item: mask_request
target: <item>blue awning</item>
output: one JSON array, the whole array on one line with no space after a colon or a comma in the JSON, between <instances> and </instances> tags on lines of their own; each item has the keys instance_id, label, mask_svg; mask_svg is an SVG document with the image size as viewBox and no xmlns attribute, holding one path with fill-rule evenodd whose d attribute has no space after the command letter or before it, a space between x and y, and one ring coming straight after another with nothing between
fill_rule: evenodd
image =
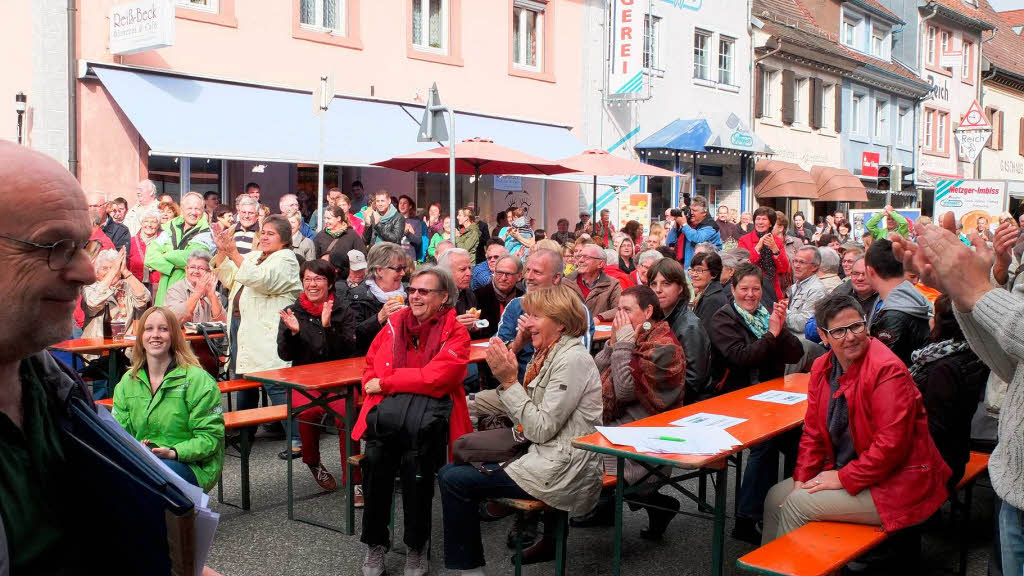
<instances>
[{"instance_id":1,"label":"blue awning","mask_svg":"<svg viewBox=\"0 0 1024 576\"><path fill-rule=\"evenodd\" d=\"M705 152L715 148L740 151L759 154L769 154L773 153L760 137L749 130L735 114L730 114L724 121L709 121L703 118L687 119L677 119L639 143L635 148L639 150L652 150L656 149L695 152Z\"/></svg>"},{"instance_id":2,"label":"blue awning","mask_svg":"<svg viewBox=\"0 0 1024 576\"><path fill-rule=\"evenodd\" d=\"M314 116L311 95L305 92L95 65L90 67L144 139L153 155L184 156L294 163L317 163L319 159L319 118ZM363 165L438 146L415 141L423 107L382 101L335 97L326 114L323 162L336 165ZM580 153L585 148L566 127L466 113L456 113L456 139L461 140L479 136L489 138L497 143L550 159L556 159Z\"/></svg>"}]
</instances>

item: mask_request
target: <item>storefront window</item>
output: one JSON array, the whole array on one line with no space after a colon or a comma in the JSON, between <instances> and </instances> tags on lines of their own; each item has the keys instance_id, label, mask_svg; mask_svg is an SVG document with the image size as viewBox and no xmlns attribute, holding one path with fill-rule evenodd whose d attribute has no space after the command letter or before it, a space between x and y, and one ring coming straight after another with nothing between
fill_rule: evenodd
<instances>
[{"instance_id":1,"label":"storefront window","mask_svg":"<svg viewBox=\"0 0 1024 576\"><path fill-rule=\"evenodd\" d=\"M161 156L149 156L147 168L148 172L148 178L155 183L158 194L170 194L176 201L180 201L181 189L181 169L179 157Z\"/></svg>"},{"instance_id":2,"label":"storefront window","mask_svg":"<svg viewBox=\"0 0 1024 576\"><path fill-rule=\"evenodd\" d=\"M649 177L647 180L646 190L650 194L651 202L651 217L653 221L659 221L664 219L664 212L672 206L672 195L673 185L672 178L664 177ZM670 170L674 169L673 163L668 162L651 160L647 164Z\"/></svg>"},{"instance_id":3,"label":"storefront window","mask_svg":"<svg viewBox=\"0 0 1024 576\"><path fill-rule=\"evenodd\" d=\"M194 191L204 195L208 192L215 192L223 198L223 191L222 172L221 167L222 161L218 159L204 158L189 158L189 182L188 186L190 191Z\"/></svg>"}]
</instances>

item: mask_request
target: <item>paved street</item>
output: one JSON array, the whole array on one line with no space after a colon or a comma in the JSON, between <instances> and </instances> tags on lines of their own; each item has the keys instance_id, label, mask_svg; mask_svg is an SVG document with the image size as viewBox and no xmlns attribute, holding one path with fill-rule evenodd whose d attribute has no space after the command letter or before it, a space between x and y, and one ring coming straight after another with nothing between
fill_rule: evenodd
<instances>
[{"instance_id":1,"label":"paved street","mask_svg":"<svg viewBox=\"0 0 1024 576\"><path fill-rule=\"evenodd\" d=\"M291 574L307 576L358 575L365 547L357 540L360 515L357 510L357 536L346 536L302 523L288 521L285 500L285 463L276 457L282 442L259 440L254 450L252 461L252 511L247 513L216 502L216 491L211 495L214 509L224 515L208 564L226 576L250 576ZM653 543L639 538L639 530L647 525L646 512L625 512L625 543L623 574L662 575L702 575L710 573L710 521L682 516L673 521L663 542ZM612 528L570 529L568 574L602 576L611 574ZM991 490L980 486L975 492L975 496L968 575L984 576L991 539ZM951 574L956 566L956 546L947 526L943 531L930 531L924 542L923 566L917 574ZM488 574L512 574L510 552L503 544L512 519L483 525ZM342 526L343 498L341 489L333 494L308 498L296 506L296 512ZM431 563L432 574L454 574L443 569L441 504L435 494L433 532L435 546ZM238 458L226 457L224 471L226 499L237 502L239 481ZM304 465L296 459L296 495L318 494L318 489ZM727 574L742 574L735 566L735 559L753 547L727 538L726 561ZM340 484L336 437L324 437L321 451ZM387 558L388 574L401 574L405 556L393 551ZM524 567L526 576L553 574L553 563ZM684 510L694 510L693 504L684 504ZM732 520L727 521L727 531L732 528ZM397 521L401 525L400 506Z\"/></svg>"}]
</instances>

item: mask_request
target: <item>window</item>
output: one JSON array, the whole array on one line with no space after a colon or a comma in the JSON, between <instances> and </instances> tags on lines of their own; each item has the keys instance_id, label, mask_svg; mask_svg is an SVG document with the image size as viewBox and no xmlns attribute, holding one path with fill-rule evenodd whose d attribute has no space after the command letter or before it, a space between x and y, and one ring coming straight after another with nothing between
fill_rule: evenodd
<instances>
[{"instance_id":1,"label":"window","mask_svg":"<svg viewBox=\"0 0 1024 576\"><path fill-rule=\"evenodd\" d=\"M832 84L828 85L824 85L822 89L822 110L821 129L834 130L834 124L835 116L834 107L836 86Z\"/></svg>"},{"instance_id":2,"label":"window","mask_svg":"<svg viewBox=\"0 0 1024 576\"><path fill-rule=\"evenodd\" d=\"M448 23L448 0L411 0L412 18L412 44L416 49L441 53L447 53Z\"/></svg>"},{"instance_id":3,"label":"window","mask_svg":"<svg viewBox=\"0 0 1024 576\"><path fill-rule=\"evenodd\" d=\"M878 58L888 60L890 57L889 53L890 35L890 29L873 24L871 38L871 54Z\"/></svg>"},{"instance_id":4,"label":"window","mask_svg":"<svg viewBox=\"0 0 1024 576\"><path fill-rule=\"evenodd\" d=\"M794 81L793 104L794 124L804 125L808 125L808 97L808 79L804 78L796 78Z\"/></svg>"},{"instance_id":5,"label":"window","mask_svg":"<svg viewBox=\"0 0 1024 576\"><path fill-rule=\"evenodd\" d=\"M176 5L183 7L205 12L218 13L218 0L176 0Z\"/></svg>"},{"instance_id":6,"label":"window","mask_svg":"<svg viewBox=\"0 0 1024 576\"><path fill-rule=\"evenodd\" d=\"M973 83L973 43L968 41L962 41L962 49L963 53L961 67L961 78L964 82Z\"/></svg>"},{"instance_id":7,"label":"window","mask_svg":"<svg viewBox=\"0 0 1024 576\"><path fill-rule=\"evenodd\" d=\"M538 2L523 0L516 0L513 10L513 62L516 66L532 70L540 70L542 61L544 5Z\"/></svg>"},{"instance_id":8,"label":"window","mask_svg":"<svg viewBox=\"0 0 1024 576\"><path fill-rule=\"evenodd\" d=\"M946 31L941 31L941 54L945 54L945 53L949 51L951 38L950 33ZM952 70L947 67L946 70ZM940 56L940 62L941 60L941 55Z\"/></svg>"},{"instance_id":9,"label":"window","mask_svg":"<svg viewBox=\"0 0 1024 576\"><path fill-rule=\"evenodd\" d=\"M898 144L903 145L910 145L910 130L912 123L911 108L907 106L901 105L898 108L897 131Z\"/></svg>"},{"instance_id":10,"label":"window","mask_svg":"<svg viewBox=\"0 0 1024 576\"><path fill-rule=\"evenodd\" d=\"M711 37L710 33L699 30L695 32L694 41L694 78L705 80L710 80L710 49Z\"/></svg>"},{"instance_id":11,"label":"window","mask_svg":"<svg viewBox=\"0 0 1024 576\"><path fill-rule=\"evenodd\" d=\"M345 13L344 0L300 0L300 23L302 27L344 34L346 29L344 19Z\"/></svg>"},{"instance_id":12,"label":"window","mask_svg":"<svg viewBox=\"0 0 1024 576\"><path fill-rule=\"evenodd\" d=\"M765 69L763 73L763 117L778 118L779 103L777 99L775 87L778 82L779 75L778 71Z\"/></svg>"},{"instance_id":13,"label":"window","mask_svg":"<svg viewBox=\"0 0 1024 576\"><path fill-rule=\"evenodd\" d=\"M875 104L874 129L874 138L877 140L887 140L889 135L888 132L888 100L876 99Z\"/></svg>"},{"instance_id":14,"label":"window","mask_svg":"<svg viewBox=\"0 0 1024 576\"><path fill-rule=\"evenodd\" d=\"M927 47L927 56L926 63L929 65L936 65L935 51L936 35L937 29L933 26L928 26Z\"/></svg>"},{"instance_id":15,"label":"window","mask_svg":"<svg viewBox=\"0 0 1024 576\"><path fill-rule=\"evenodd\" d=\"M924 149L927 151L933 150L934 137L933 139L934 131L934 123L935 111L927 109L925 111L924 138Z\"/></svg>"},{"instance_id":16,"label":"window","mask_svg":"<svg viewBox=\"0 0 1024 576\"><path fill-rule=\"evenodd\" d=\"M733 75L734 53L735 40L721 35L719 42L718 77L719 84L733 85Z\"/></svg>"},{"instance_id":17,"label":"window","mask_svg":"<svg viewBox=\"0 0 1024 576\"><path fill-rule=\"evenodd\" d=\"M853 48L856 44L856 23L849 20L844 20L843 37L843 43Z\"/></svg>"},{"instance_id":18,"label":"window","mask_svg":"<svg viewBox=\"0 0 1024 576\"><path fill-rule=\"evenodd\" d=\"M855 94L852 96L851 117L852 132L859 134L863 133L861 120L863 111L862 109L864 98L864 96L859 94Z\"/></svg>"},{"instance_id":19,"label":"window","mask_svg":"<svg viewBox=\"0 0 1024 576\"><path fill-rule=\"evenodd\" d=\"M660 17L648 14L645 18L644 41L643 66L647 69L660 70L659 49L659 44L661 21Z\"/></svg>"},{"instance_id":20,"label":"window","mask_svg":"<svg viewBox=\"0 0 1024 576\"><path fill-rule=\"evenodd\" d=\"M937 120L936 124L937 130L937 134L935 139L936 145L936 151L944 153L948 153L947 142L946 143L947 136L948 114L944 112L937 112Z\"/></svg>"}]
</instances>

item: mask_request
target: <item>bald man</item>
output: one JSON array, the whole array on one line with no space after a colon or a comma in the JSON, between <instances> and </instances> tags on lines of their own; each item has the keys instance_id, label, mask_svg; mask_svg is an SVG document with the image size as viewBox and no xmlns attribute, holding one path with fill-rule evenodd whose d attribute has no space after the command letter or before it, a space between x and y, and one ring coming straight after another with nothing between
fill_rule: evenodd
<instances>
[{"instance_id":1,"label":"bald man","mask_svg":"<svg viewBox=\"0 0 1024 576\"><path fill-rule=\"evenodd\" d=\"M91 191L86 194L90 216L94 222L98 222L103 232L111 241L117 250L124 248L126 253L126 262L130 257L130 252L131 235L127 226L115 221L108 213L109 204L104 193L97 191Z\"/></svg>"},{"instance_id":2,"label":"bald man","mask_svg":"<svg viewBox=\"0 0 1024 576\"><path fill-rule=\"evenodd\" d=\"M83 248L93 231L87 201L77 181L53 159L24 147L0 140L0 200L8 209L0 212L0 298L5 303L0 308L0 572L14 574L81 573L83 556L74 552L78 537L73 521L81 517L82 509L73 507L89 498L74 486L80 482L68 460L77 449L60 430L67 424L68 401L79 397L92 407L91 395L81 382L46 352L46 347L66 339L72 332L74 308L82 287L96 282L93 269Z\"/></svg>"}]
</instances>

